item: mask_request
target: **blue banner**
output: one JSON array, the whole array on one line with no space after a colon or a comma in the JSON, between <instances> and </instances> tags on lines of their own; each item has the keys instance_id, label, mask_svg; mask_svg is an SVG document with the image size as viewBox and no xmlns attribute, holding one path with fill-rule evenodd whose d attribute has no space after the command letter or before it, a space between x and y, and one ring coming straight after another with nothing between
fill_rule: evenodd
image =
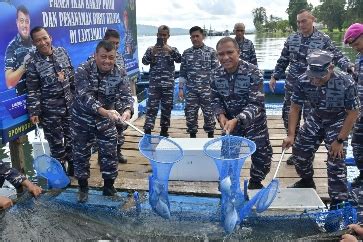
<instances>
[{"instance_id":1,"label":"blue banner","mask_svg":"<svg viewBox=\"0 0 363 242\"><path fill-rule=\"evenodd\" d=\"M97 43L103 38L105 31L109 28L117 30L121 35L119 51L124 56L127 73L131 79L136 79L139 72L137 46L136 13L136 7L135 0L44 0L40 1L18 0L0 0L0 28L2 32L0 40L0 129L7 132L2 131L4 142L18 137L14 131L10 137L4 134L24 124L24 120L19 121L18 117L27 116L26 110L25 65L27 54L35 49L29 37L30 31L34 26L45 26L52 37L52 45L66 48L71 58L72 65L76 68L90 56L94 53Z\"/></svg>"}]
</instances>

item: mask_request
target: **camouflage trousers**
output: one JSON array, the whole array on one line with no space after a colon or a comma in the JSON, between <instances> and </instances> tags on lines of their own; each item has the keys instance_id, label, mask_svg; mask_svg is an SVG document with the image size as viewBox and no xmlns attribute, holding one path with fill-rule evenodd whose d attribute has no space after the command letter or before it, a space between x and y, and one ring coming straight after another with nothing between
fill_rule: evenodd
<instances>
[{"instance_id":1,"label":"camouflage trousers","mask_svg":"<svg viewBox=\"0 0 363 242\"><path fill-rule=\"evenodd\" d=\"M351 144L353 148L353 155L356 162L357 168L361 171L363 171L363 117L360 117L360 118L356 123L354 127L353 132L352 140Z\"/></svg>"},{"instance_id":2,"label":"camouflage trousers","mask_svg":"<svg viewBox=\"0 0 363 242\"><path fill-rule=\"evenodd\" d=\"M293 87L291 83L291 79L290 81L287 81L285 85L285 92L283 104L282 113L282 117L284 125L286 132L288 129L288 121L291 104L291 99L293 92ZM296 133L297 135L300 125L301 115L303 115L304 122L306 119L311 110L311 106L309 102L305 102L301 111L298 116L299 117L298 122L298 124L296 128Z\"/></svg>"},{"instance_id":3,"label":"camouflage trousers","mask_svg":"<svg viewBox=\"0 0 363 242\"><path fill-rule=\"evenodd\" d=\"M145 131L147 129L153 130L155 125L155 121L159 108L160 104L161 112L160 123L160 127L165 128L170 128L170 123L171 111L173 107L173 94L174 90L173 86L167 87L158 87L151 85L148 90L149 94L148 93L147 107L144 127Z\"/></svg>"},{"instance_id":4,"label":"camouflage trousers","mask_svg":"<svg viewBox=\"0 0 363 242\"><path fill-rule=\"evenodd\" d=\"M94 139L96 136L96 141L98 148L98 154L100 158L100 168L103 179L116 179L118 172L117 145L117 131L115 125L106 130L98 131L94 123L85 122L84 120L89 120L91 119L72 115L72 134L74 138L73 143L74 165L75 177L78 179L88 179L90 176L90 165L91 149L94 144Z\"/></svg>"},{"instance_id":5,"label":"camouflage trousers","mask_svg":"<svg viewBox=\"0 0 363 242\"><path fill-rule=\"evenodd\" d=\"M294 162L297 173L302 178L308 179L313 178L314 173L313 166L313 157L323 140L328 151L330 148L332 143L337 137L342 127L345 117L337 117L333 120L329 119L325 120L318 117L314 114L308 116L306 121L299 131L291 152L294 156ZM334 159L327 153L328 192L331 199L342 201L346 200L348 198L347 179L347 172L345 162L345 151L344 153L344 157Z\"/></svg>"},{"instance_id":6,"label":"camouflage trousers","mask_svg":"<svg viewBox=\"0 0 363 242\"><path fill-rule=\"evenodd\" d=\"M214 131L216 122L211 104L211 100L210 93L204 91L192 92L187 90L185 97L185 111L187 131L189 133L198 133L198 117L199 107L202 110L204 118L204 124L203 129L208 133Z\"/></svg>"},{"instance_id":7,"label":"camouflage trousers","mask_svg":"<svg viewBox=\"0 0 363 242\"><path fill-rule=\"evenodd\" d=\"M237 126L231 134L237 136L241 136L253 141L256 145L256 150L251 156L251 160L252 162L250 172L250 178L255 182L259 182L265 179L266 176L269 172L271 167L272 157L273 151L269 139L269 135L267 125L266 115L264 113L260 113L259 115L250 127L242 128L241 126Z\"/></svg>"},{"instance_id":8,"label":"camouflage trousers","mask_svg":"<svg viewBox=\"0 0 363 242\"><path fill-rule=\"evenodd\" d=\"M60 161L72 162L73 157L72 156L72 139L70 127L71 120L71 116L67 114L63 116L57 115L41 115L41 124L43 128L44 132L45 139L48 141L52 157Z\"/></svg>"}]
</instances>

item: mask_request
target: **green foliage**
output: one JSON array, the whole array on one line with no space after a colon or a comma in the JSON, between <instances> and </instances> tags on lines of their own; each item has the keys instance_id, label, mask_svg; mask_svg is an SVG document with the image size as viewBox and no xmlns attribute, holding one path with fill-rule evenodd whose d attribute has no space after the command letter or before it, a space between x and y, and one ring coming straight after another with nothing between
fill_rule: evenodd
<instances>
[{"instance_id":1,"label":"green foliage","mask_svg":"<svg viewBox=\"0 0 363 242\"><path fill-rule=\"evenodd\" d=\"M350 24L358 22L358 23L362 23L363 21L363 0L348 0L347 3L347 7L345 23L345 27L348 27Z\"/></svg>"},{"instance_id":2,"label":"green foliage","mask_svg":"<svg viewBox=\"0 0 363 242\"><path fill-rule=\"evenodd\" d=\"M267 21L266 9L263 7L258 7L260 8L253 9L252 13L253 15L253 22L257 32L262 31L264 27L264 25Z\"/></svg>"},{"instance_id":3,"label":"green foliage","mask_svg":"<svg viewBox=\"0 0 363 242\"><path fill-rule=\"evenodd\" d=\"M314 11L315 16L318 18L318 21L324 23L327 27L330 33L335 28L339 29L340 32L342 29L346 14L346 10L344 9L346 2L345 0L319 0L322 4L315 8Z\"/></svg>"},{"instance_id":4,"label":"green foliage","mask_svg":"<svg viewBox=\"0 0 363 242\"><path fill-rule=\"evenodd\" d=\"M288 8L287 7L286 12L288 15L288 20L289 24L293 29L295 31L297 30L296 17L299 11L303 9L312 10L312 5L307 3L307 0L290 0Z\"/></svg>"}]
</instances>

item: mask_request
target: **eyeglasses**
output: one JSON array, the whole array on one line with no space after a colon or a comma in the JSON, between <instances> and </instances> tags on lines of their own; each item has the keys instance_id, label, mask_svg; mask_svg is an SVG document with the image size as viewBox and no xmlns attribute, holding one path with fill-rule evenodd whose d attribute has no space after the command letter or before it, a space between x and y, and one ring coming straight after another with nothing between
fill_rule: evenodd
<instances>
[{"instance_id":1,"label":"eyeglasses","mask_svg":"<svg viewBox=\"0 0 363 242\"><path fill-rule=\"evenodd\" d=\"M243 29L236 29L235 32L245 32L245 30Z\"/></svg>"}]
</instances>

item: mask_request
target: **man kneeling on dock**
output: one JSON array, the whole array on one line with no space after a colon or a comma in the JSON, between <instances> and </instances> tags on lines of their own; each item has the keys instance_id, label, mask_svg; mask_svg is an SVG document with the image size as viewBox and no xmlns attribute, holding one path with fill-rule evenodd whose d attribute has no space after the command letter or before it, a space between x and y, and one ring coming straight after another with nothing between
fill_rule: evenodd
<instances>
[{"instance_id":1,"label":"man kneeling on dock","mask_svg":"<svg viewBox=\"0 0 363 242\"><path fill-rule=\"evenodd\" d=\"M335 71L332 62L333 58L333 54L328 51L317 50L308 55L307 59L308 67L306 73L300 76L292 96L292 104L290 110L288 122L288 136L283 140L282 148L290 148L293 144L292 153L294 157L293 161L297 172L302 179L291 186L293 188L316 188L313 179L314 172L312 163L314 155L323 140L328 151L327 165L328 171L328 192L332 201L331 207L347 200L348 196L346 168L344 160L345 158L344 145L353 126L358 116L360 105L356 86L353 79L347 74L339 71ZM300 129L294 143L295 132L300 110L305 101L309 101L312 106L311 111L304 124Z\"/></svg>"},{"instance_id":2,"label":"man kneeling on dock","mask_svg":"<svg viewBox=\"0 0 363 242\"><path fill-rule=\"evenodd\" d=\"M114 182L118 174L117 143L117 132L115 123L124 120L129 120L133 112L133 99L131 95L130 85L126 75L116 64L116 52L115 45L108 41L102 40L97 46L94 58L80 65L77 70L75 75L76 85L76 95L72 113L72 132L74 139L73 145L74 157L75 176L78 180L80 188L78 198L79 202L86 202L88 198L88 179L90 176L90 166L89 162L91 154L91 149L95 136L99 147L100 167L104 182L103 195L108 196L113 196L117 192L114 187Z\"/></svg>"}]
</instances>

